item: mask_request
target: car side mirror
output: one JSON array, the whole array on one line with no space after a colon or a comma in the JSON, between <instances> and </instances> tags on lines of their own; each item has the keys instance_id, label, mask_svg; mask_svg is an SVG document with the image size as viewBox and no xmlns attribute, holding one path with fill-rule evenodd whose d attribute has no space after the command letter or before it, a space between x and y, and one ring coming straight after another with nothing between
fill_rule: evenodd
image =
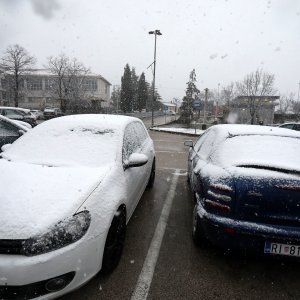
<instances>
[{"instance_id":1,"label":"car side mirror","mask_svg":"<svg viewBox=\"0 0 300 300\"><path fill-rule=\"evenodd\" d=\"M145 165L148 161L148 157L146 155L138 153L132 153L129 157L129 159L125 162L124 166L124 170L129 169L127 168L138 167Z\"/></svg>"},{"instance_id":2,"label":"car side mirror","mask_svg":"<svg viewBox=\"0 0 300 300\"><path fill-rule=\"evenodd\" d=\"M11 147L12 144L6 144L1 147L1 151L4 152Z\"/></svg>"},{"instance_id":3,"label":"car side mirror","mask_svg":"<svg viewBox=\"0 0 300 300\"><path fill-rule=\"evenodd\" d=\"M186 140L188 141L184 141L184 145L190 147L194 148L193 147L193 141L191 140Z\"/></svg>"}]
</instances>

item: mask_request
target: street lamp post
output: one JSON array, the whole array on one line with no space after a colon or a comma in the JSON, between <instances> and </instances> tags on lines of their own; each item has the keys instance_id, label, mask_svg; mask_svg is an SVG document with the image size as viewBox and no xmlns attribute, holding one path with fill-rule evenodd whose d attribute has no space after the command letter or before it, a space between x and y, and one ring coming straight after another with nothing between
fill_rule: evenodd
<instances>
[{"instance_id":1,"label":"street lamp post","mask_svg":"<svg viewBox=\"0 0 300 300\"><path fill-rule=\"evenodd\" d=\"M151 108L151 114L152 118L151 123L151 127L155 126L154 125L154 110L155 92L155 81L156 63L156 39L157 35L162 35L162 32L161 34L160 30L153 30L155 31L150 31L149 34L154 34L155 36L154 56L154 60L153 65L154 63L153 78L153 94Z\"/></svg>"}]
</instances>

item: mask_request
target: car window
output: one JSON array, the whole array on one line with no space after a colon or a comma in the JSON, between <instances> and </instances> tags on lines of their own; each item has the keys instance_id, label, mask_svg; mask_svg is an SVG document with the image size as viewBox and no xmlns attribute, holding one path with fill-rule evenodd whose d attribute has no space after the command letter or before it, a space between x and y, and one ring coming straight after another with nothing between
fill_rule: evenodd
<instances>
[{"instance_id":1,"label":"car window","mask_svg":"<svg viewBox=\"0 0 300 300\"><path fill-rule=\"evenodd\" d=\"M1 137L6 136L19 136L18 129L12 125L5 122L1 120L0 121L0 135Z\"/></svg>"},{"instance_id":2,"label":"car window","mask_svg":"<svg viewBox=\"0 0 300 300\"><path fill-rule=\"evenodd\" d=\"M295 124L285 124L279 127L283 128L292 129L293 129L294 125Z\"/></svg>"},{"instance_id":3,"label":"car window","mask_svg":"<svg viewBox=\"0 0 300 300\"><path fill-rule=\"evenodd\" d=\"M206 135L207 137L208 132L203 133L200 137L199 137L194 146L195 153L196 151L197 153L200 148L202 144L205 139Z\"/></svg>"},{"instance_id":4,"label":"car window","mask_svg":"<svg viewBox=\"0 0 300 300\"><path fill-rule=\"evenodd\" d=\"M141 142L141 145L145 142L148 136L148 135L144 127L141 123L137 122L135 122L135 128L138 136Z\"/></svg>"},{"instance_id":5,"label":"car window","mask_svg":"<svg viewBox=\"0 0 300 300\"><path fill-rule=\"evenodd\" d=\"M300 124L295 124L293 129L299 131L300 131Z\"/></svg>"},{"instance_id":6,"label":"car window","mask_svg":"<svg viewBox=\"0 0 300 300\"><path fill-rule=\"evenodd\" d=\"M131 154L135 152L138 152L141 147L142 143L142 139L140 133L139 134L136 124L138 123L130 123L126 128L124 133L123 146L123 153L122 151L123 158L123 162L128 159Z\"/></svg>"},{"instance_id":7,"label":"car window","mask_svg":"<svg viewBox=\"0 0 300 300\"><path fill-rule=\"evenodd\" d=\"M201 144L198 151L198 154L200 158L206 160L209 156L211 152L214 148L214 146L216 135L215 131L210 131L205 137L205 138Z\"/></svg>"},{"instance_id":8,"label":"car window","mask_svg":"<svg viewBox=\"0 0 300 300\"><path fill-rule=\"evenodd\" d=\"M8 117L19 116L23 116L23 115L20 111L16 110L12 110L8 109L9 110L3 110L3 115Z\"/></svg>"}]
</instances>

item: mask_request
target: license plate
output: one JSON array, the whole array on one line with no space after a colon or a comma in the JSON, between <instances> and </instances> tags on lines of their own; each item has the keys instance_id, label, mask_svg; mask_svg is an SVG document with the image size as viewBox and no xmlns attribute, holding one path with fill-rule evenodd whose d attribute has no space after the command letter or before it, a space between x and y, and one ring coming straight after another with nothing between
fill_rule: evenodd
<instances>
[{"instance_id":1,"label":"license plate","mask_svg":"<svg viewBox=\"0 0 300 300\"><path fill-rule=\"evenodd\" d=\"M294 256L299 257L300 255L300 246L296 245L292 245L286 244L277 243L265 242L264 253L275 254L279 255Z\"/></svg>"}]
</instances>

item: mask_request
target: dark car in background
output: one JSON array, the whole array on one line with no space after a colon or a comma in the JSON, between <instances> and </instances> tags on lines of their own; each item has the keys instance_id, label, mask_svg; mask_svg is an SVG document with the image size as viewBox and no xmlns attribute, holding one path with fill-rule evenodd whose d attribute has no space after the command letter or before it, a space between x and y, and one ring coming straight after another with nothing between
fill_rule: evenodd
<instances>
[{"instance_id":1,"label":"dark car in background","mask_svg":"<svg viewBox=\"0 0 300 300\"><path fill-rule=\"evenodd\" d=\"M300 131L300 123L295 123L289 122L291 123L285 123L278 126L278 127L283 128L290 129L298 131Z\"/></svg>"},{"instance_id":2,"label":"dark car in background","mask_svg":"<svg viewBox=\"0 0 300 300\"><path fill-rule=\"evenodd\" d=\"M0 153L1 151L1 147L6 144L10 144L12 143L26 132L30 129L29 128L20 124L16 121L13 121L7 118L0 115Z\"/></svg>"},{"instance_id":3,"label":"dark car in background","mask_svg":"<svg viewBox=\"0 0 300 300\"><path fill-rule=\"evenodd\" d=\"M46 120L53 118L58 117L59 117L64 115L61 110L60 108L52 108L48 107L50 108L45 108L43 113L45 121Z\"/></svg>"},{"instance_id":4,"label":"dark car in background","mask_svg":"<svg viewBox=\"0 0 300 300\"><path fill-rule=\"evenodd\" d=\"M34 127L37 125L36 117L31 113L29 109L20 108L14 107L7 107L3 106L1 107L0 108L0 115L1 115L13 120L22 121L27 123Z\"/></svg>"},{"instance_id":5,"label":"dark car in background","mask_svg":"<svg viewBox=\"0 0 300 300\"><path fill-rule=\"evenodd\" d=\"M300 256L300 133L279 128L271 128L266 126L244 125L216 125L205 131L194 145L191 141L186 141L185 145L190 147L188 159L188 179L194 196L195 204L193 216L193 238L195 243L199 244L206 239L217 245L225 248L250 250L262 254Z\"/></svg>"}]
</instances>

